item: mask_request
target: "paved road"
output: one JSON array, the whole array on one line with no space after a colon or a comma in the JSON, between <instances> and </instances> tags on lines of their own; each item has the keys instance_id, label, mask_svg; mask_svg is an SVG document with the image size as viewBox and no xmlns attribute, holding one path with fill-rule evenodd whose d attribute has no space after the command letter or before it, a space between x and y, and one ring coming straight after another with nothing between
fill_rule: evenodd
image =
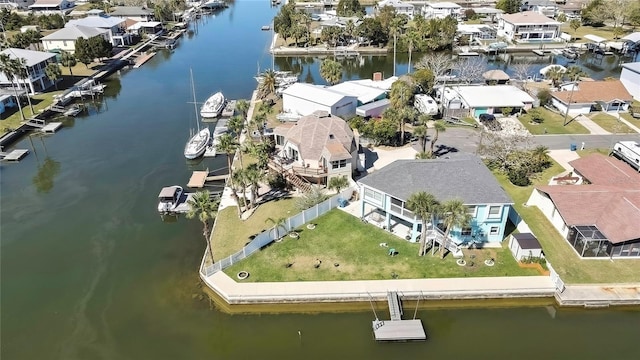
<instances>
[{"instance_id":1,"label":"paved road","mask_svg":"<svg viewBox=\"0 0 640 360\"><path fill-rule=\"evenodd\" d=\"M538 135L533 137L535 144L546 146L551 150L565 149L569 149L571 144L575 144L579 149L583 141L586 148L611 148L614 143L621 140L633 140L640 141L640 134L632 134L618 135L608 134L606 135ZM445 156L448 154L455 154L456 152L475 153L478 145L480 132L476 129L466 128L447 128L446 132L440 133L439 138L436 144L441 156ZM418 145L414 143L414 148L419 149ZM432 129L428 135L433 136Z\"/></svg>"}]
</instances>

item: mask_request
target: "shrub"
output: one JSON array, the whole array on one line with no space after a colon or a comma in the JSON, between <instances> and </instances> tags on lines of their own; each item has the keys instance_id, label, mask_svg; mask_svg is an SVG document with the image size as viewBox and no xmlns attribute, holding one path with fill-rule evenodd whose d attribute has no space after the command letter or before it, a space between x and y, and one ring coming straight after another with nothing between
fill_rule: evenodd
<instances>
[{"instance_id":1,"label":"shrub","mask_svg":"<svg viewBox=\"0 0 640 360\"><path fill-rule=\"evenodd\" d=\"M540 124L544 122L544 116L541 110L537 108L536 108L529 110L528 113L527 113L531 121L535 123Z\"/></svg>"},{"instance_id":2,"label":"shrub","mask_svg":"<svg viewBox=\"0 0 640 360\"><path fill-rule=\"evenodd\" d=\"M531 184L527 171L524 169L511 169L507 171L507 174L508 178L511 183L517 186L527 186Z\"/></svg>"},{"instance_id":3,"label":"shrub","mask_svg":"<svg viewBox=\"0 0 640 360\"><path fill-rule=\"evenodd\" d=\"M286 180L282 174L273 174L268 177L267 181L270 187L274 189L286 189L287 185L287 184Z\"/></svg>"},{"instance_id":4,"label":"shrub","mask_svg":"<svg viewBox=\"0 0 640 360\"><path fill-rule=\"evenodd\" d=\"M304 194L296 199L295 204L297 211L303 211L312 207L315 205L325 201L328 197L322 190L314 187L313 186L312 190Z\"/></svg>"},{"instance_id":5,"label":"shrub","mask_svg":"<svg viewBox=\"0 0 640 360\"><path fill-rule=\"evenodd\" d=\"M540 102L540 106L543 106L549 104L551 101L551 94L549 90L547 89L543 89L539 91L538 90L537 96Z\"/></svg>"}]
</instances>

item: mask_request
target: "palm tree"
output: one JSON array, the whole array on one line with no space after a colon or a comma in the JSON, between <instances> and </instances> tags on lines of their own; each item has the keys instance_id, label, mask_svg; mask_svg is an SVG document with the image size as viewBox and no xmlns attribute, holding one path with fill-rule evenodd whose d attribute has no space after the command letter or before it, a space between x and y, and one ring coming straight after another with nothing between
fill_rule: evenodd
<instances>
[{"instance_id":1,"label":"palm tree","mask_svg":"<svg viewBox=\"0 0 640 360\"><path fill-rule=\"evenodd\" d=\"M336 190L336 194L340 193L341 190L349 186L349 182L346 176L337 176L331 178L327 186L330 189Z\"/></svg>"},{"instance_id":2,"label":"palm tree","mask_svg":"<svg viewBox=\"0 0 640 360\"><path fill-rule=\"evenodd\" d=\"M403 21L402 20L399 16L395 16L391 21L389 28L389 33L393 35L393 76L396 76L396 49L397 37L398 35L401 31L403 25Z\"/></svg>"},{"instance_id":3,"label":"palm tree","mask_svg":"<svg viewBox=\"0 0 640 360\"><path fill-rule=\"evenodd\" d=\"M0 54L0 70L7 78L11 83L12 87L14 90L14 95L19 108L19 111L21 115L21 119L24 121L25 119L22 107L20 98L16 87L14 83L14 79L16 75L15 71L16 71L14 64L10 56L6 54Z\"/></svg>"},{"instance_id":4,"label":"palm tree","mask_svg":"<svg viewBox=\"0 0 640 360\"><path fill-rule=\"evenodd\" d=\"M234 171L231 180L231 182L240 188L242 193L242 205L238 204L240 208L241 205L245 209L249 209L248 201L246 195L247 184L246 177L246 169L241 168Z\"/></svg>"},{"instance_id":5,"label":"palm tree","mask_svg":"<svg viewBox=\"0 0 640 360\"><path fill-rule=\"evenodd\" d=\"M251 204L252 209L257 202L259 194L259 183L263 180L265 176L263 171L259 168L258 164L251 164L245 169L244 174L245 181L250 185L251 189Z\"/></svg>"},{"instance_id":6,"label":"palm tree","mask_svg":"<svg viewBox=\"0 0 640 360\"><path fill-rule=\"evenodd\" d=\"M248 152L252 155L257 159L257 164L258 168L262 169L266 169L268 165L269 157L271 146L268 142L259 142L257 143L251 143L248 147Z\"/></svg>"},{"instance_id":7,"label":"palm tree","mask_svg":"<svg viewBox=\"0 0 640 360\"><path fill-rule=\"evenodd\" d=\"M432 140L431 139L430 150L432 155L434 154L434 150L435 144L437 141L439 137L439 133L441 132L445 132L446 128L444 124L440 121L435 121L434 126L435 134Z\"/></svg>"},{"instance_id":8,"label":"palm tree","mask_svg":"<svg viewBox=\"0 0 640 360\"><path fill-rule=\"evenodd\" d=\"M188 213L187 211L186 216L189 220L197 216L203 225L203 233L212 263L214 260L212 248L209 242L209 221L215 219L217 215L217 211L220 200L218 196L212 197L208 190L200 191L194 194L192 198L188 200L189 208Z\"/></svg>"},{"instance_id":9,"label":"palm tree","mask_svg":"<svg viewBox=\"0 0 640 360\"><path fill-rule=\"evenodd\" d=\"M431 221L433 216L437 211L439 205L437 200L433 195L423 191L419 191L410 195L406 203L407 208L420 218L421 222L421 232L420 241L419 256L423 256L426 250L426 236L427 220Z\"/></svg>"},{"instance_id":10,"label":"palm tree","mask_svg":"<svg viewBox=\"0 0 640 360\"><path fill-rule=\"evenodd\" d=\"M342 75L342 65L338 62L330 59L326 59L322 61L320 68L320 74L329 84L334 85L341 81Z\"/></svg>"},{"instance_id":11,"label":"palm tree","mask_svg":"<svg viewBox=\"0 0 640 360\"><path fill-rule=\"evenodd\" d=\"M469 226L472 217L469 213L466 205L464 205L463 201L458 199L452 199L443 203L441 207L441 214L445 229L444 238L440 248L441 258L444 258L444 249L449 240L448 240L451 230L455 227L464 227Z\"/></svg>"},{"instance_id":12,"label":"palm tree","mask_svg":"<svg viewBox=\"0 0 640 360\"><path fill-rule=\"evenodd\" d=\"M276 235L274 240L280 238L279 233L279 228L282 228L286 230L286 223L287 219L283 217L282 217L275 219L270 217L265 220L265 223L269 223L273 224L273 228L275 232Z\"/></svg>"},{"instance_id":13,"label":"palm tree","mask_svg":"<svg viewBox=\"0 0 640 360\"><path fill-rule=\"evenodd\" d=\"M74 76L72 71L72 67L76 65L77 61L74 55L68 52L64 51L63 50L61 56L61 60L60 62L63 66L68 67L70 74L72 80Z\"/></svg>"},{"instance_id":14,"label":"palm tree","mask_svg":"<svg viewBox=\"0 0 640 360\"><path fill-rule=\"evenodd\" d=\"M241 135L243 130L245 126L244 118L239 115L235 115L230 118L227 124L228 129L235 135L235 140L239 145ZM238 154L241 169L243 166L243 151L239 151Z\"/></svg>"},{"instance_id":15,"label":"palm tree","mask_svg":"<svg viewBox=\"0 0 640 360\"><path fill-rule=\"evenodd\" d=\"M48 78L54 83L56 90L58 89L57 82L57 80L61 78L61 70L58 64L56 63L49 63L45 68L45 73Z\"/></svg>"},{"instance_id":16,"label":"palm tree","mask_svg":"<svg viewBox=\"0 0 640 360\"><path fill-rule=\"evenodd\" d=\"M259 88L259 94L260 94L259 98L265 98L271 94L275 93L275 89L277 84L277 79L275 71L272 69L267 69L262 75L262 79Z\"/></svg>"},{"instance_id":17,"label":"palm tree","mask_svg":"<svg viewBox=\"0 0 640 360\"><path fill-rule=\"evenodd\" d=\"M240 113L244 120L245 119L246 119L249 107L250 107L250 105L248 101L244 99L239 99L236 104L236 108Z\"/></svg>"},{"instance_id":18,"label":"palm tree","mask_svg":"<svg viewBox=\"0 0 640 360\"><path fill-rule=\"evenodd\" d=\"M25 94L27 98L32 115L35 113L32 104L30 96L30 89L27 83L26 79L28 79L29 75L25 58L16 58L11 60L11 65L14 69L14 74L17 79L22 81L25 87Z\"/></svg>"},{"instance_id":19,"label":"palm tree","mask_svg":"<svg viewBox=\"0 0 640 360\"><path fill-rule=\"evenodd\" d=\"M413 50L414 50L421 40L421 35L416 29L412 28L406 33L405 38L407 43L408 57L408 73L411 73L412 55Z\"/></svg>"},{"instance_id":20,"label":"palm tree","mask_svg":"<svg viewBox=\"0 0 640 360\"><path fill-rule=\"evenodd\" d=\"M415 127L414 128L413 135L419 139L421 152L426 154L426 147L428 132L427 128L428 129L426 125L419 125Z\"/></svg>"},{"instance_id":21,"label":"palm tree","mask_svg":"<svg viewBox=\"0 0 640 360\"><path fill-rule=\"evenodd\" d=\"M552 81L552 86L557 87L560 82L564 78L565 74L565 69L559 66L553 66L544 74L546 78Z\"/></svg>"},{"instance_id":22,"label":"palm tree","mask_svg":"<svg viewBox=\"0 0 640 360\"><path fill-rule=\"evenodd\" d=\"M237 148L237 144L235 142L233 137L230 134L226 133L219 137L219 141L216 147L217 151L220 151L225 153L227 157L228 168L229 174L229 184L231 188L231 195L234 200L238 205L237 209L239 218L242 213L241 209L241 205L234 185L232 163L232 156L235 152Z\"/></svg>"}]
</instances>

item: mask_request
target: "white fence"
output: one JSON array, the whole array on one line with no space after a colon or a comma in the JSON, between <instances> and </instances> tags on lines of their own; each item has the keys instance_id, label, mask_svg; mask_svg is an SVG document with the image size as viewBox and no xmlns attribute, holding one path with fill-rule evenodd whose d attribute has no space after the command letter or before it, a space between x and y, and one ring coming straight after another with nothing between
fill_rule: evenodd
<instances>
[{"instance_id":1,"label":"white fence","mask_svg":"<svg viewBox=\"0 0 640 360\"><path fill-rule=\"evenodd\" d=\"M279 236L286 234L295 229L313 220L335 208L339 205L339 199L349 200L355 188L349 187L338 194L298 214L287 219L284 224L277 229ZM204 265L204 257L201 266L201 273L205 276L209 276L217 272L225 269L256 252L277 239L275 228L271 228L259 234L248 243L243 249L228 257L208 266Z\"/></svg>"}]
</instances>

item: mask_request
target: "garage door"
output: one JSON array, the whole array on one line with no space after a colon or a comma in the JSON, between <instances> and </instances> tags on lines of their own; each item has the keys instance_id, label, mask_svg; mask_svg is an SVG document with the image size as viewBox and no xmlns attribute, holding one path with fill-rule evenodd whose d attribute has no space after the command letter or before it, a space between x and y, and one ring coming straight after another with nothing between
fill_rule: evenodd
<instances>
[{"instance_id":1,"label":"garage door","mask_svg":"<svg viewBox=\"0 0 640 360\"><path fill-rule=\"evenodd\" d=\"M478 118L480 114L487 113L488 109L489 108L475 108L474 112L474 116L477 118Z\"/></svg>"}]
</instances>

